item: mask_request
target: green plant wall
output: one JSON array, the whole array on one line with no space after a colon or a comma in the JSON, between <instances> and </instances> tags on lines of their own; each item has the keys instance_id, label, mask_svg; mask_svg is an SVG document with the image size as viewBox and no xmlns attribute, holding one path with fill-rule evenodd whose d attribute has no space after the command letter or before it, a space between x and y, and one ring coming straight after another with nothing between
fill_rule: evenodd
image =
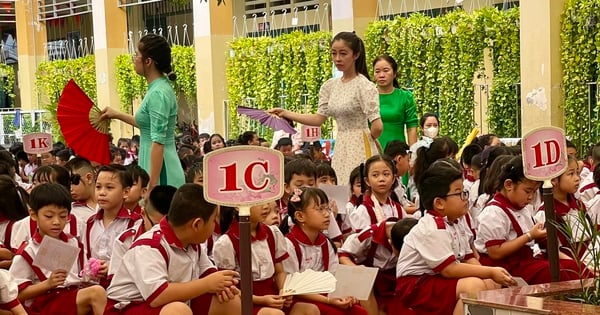
<instances>
[{"instance_id":1,"label":"green plant wall","mask_svg":"<svg viewBox=\"0 0 600 315\"><path fill-rule=\"evenodd\" d=\"M280 107L299 112L315 112L318 105L318 94L321 85L332 76L332 66L329 47L331 36L329 32L320 31L307 34L299 32L295 32L278 37L238 38L231 42L227 53L227 63L226 70L229 101L229 119L228 126L230 136L236 136L245 130L240 129L247 127L242 123L245 118L237 115L237 106L241 105L264 109ZM323 137L331 137L331 122L329 119L322 128ZM272 130L262 127L259 131L260 136L270 137Z\"/></svg>"},{"instance_id":2,"label":"green plant wall","mask_svg":"<svg viewBox=\"0 0 600 315\"><path fill-rule=\"evenodd\" d=\"M398 78L400 86L413 90L419 116L425 112L435 112L440 114L442 133L450 136L459 143L463 142L474 126L473 116L474 100L474 77L483 70L484 55L487 51L494 62L494 80L498 80L492 91L489 105L490 113L488 117L492 132L508 137L516 135L517 131L515 104L516 98L514 84L519 82L519 71L518 8L505 11L500 11L494 8L486 8L469 14L459 9L439 17L431 17L420 14L413 14L408 17L399 16L389 21L376 21L370 24L365 36L367 55L367 60L372 60L381 54L388 54L395 58L399 65Z\"/></svg>"},{"instance_id":3,"label":"green plant wall","mask_svg":"<svg viewBox=\"0 0 600 315\"><path fill-rule=\"evenodd\" d=\"M52 125L53 139L56 141L62 141L63 139L56 117L56 110L59 98L64 87L71 78L74 78L76 82L89 97L95 102L97 97L95 59L93 54L75 59L63 60L58 60L41 62L38 66L36 74L36 87L40 93L42 101L41 106L46 110L48 114L45 119Z\"/></svg>"}]
</instances>

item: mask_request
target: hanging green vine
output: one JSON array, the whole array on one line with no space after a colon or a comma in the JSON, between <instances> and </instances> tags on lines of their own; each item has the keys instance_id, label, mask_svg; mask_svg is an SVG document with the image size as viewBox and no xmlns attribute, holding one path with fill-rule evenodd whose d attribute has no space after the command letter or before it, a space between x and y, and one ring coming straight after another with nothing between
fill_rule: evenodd
<instances>
[{"instance_id":1,"label":"hanging green vine","mask_svg":"<svg viewBox=\"0 0 600 315\"><path fill-rule=\"evenodd\" d=\"M193 46L184 46L174 45L171 50L172 54L172 61L173 71L177 74L177 79L173 84L175 90L185 95L188 105L196 105L196 68L195 70L196 63L195 50Z\"/></svg>"},{"instance_id":2,"label":"hanging green vine","mask_svg":"<svg viewBox=\"0 0 600 315\"><path fill-rule=\"evenodd\" d=\"M12 65L0 64L0 77L4 78L4 82L2 82L2 88L5 93L9 96L11 100L14 100L15 96L14 89L15 79L16 81L14 68Z\"/></svg>"},{"instance_id":3,"label":"hanging green vine","mask_svg":"<svg viewBox=\"0 0 600 315\"><path fill-rule=\"evenodd\" d=\"M95 102L97 97L95 59L93 54L75 59L47 61L39 64L36 75L36 86L42 97L42 106L48 113L45 119L52 125L53 137L58 140L62 140L63 138L56 120L56 110L59 98L63 88L72 77L76 82L87 95Z\"/></svg>"},{"instance_id":4,"label":"hanging green vine","mask_svg":"<svg viewBox=\"0 0 600 315\"><path fill-rule=\"evenodd\" d=\"M117 86L117 91L119 95L121 110L124 112L131 113L134 100L141 98L147 89L147 84L143 77L135 73L131 55L127 54L117 56L115 63Z\"/></svg>"},{"instance_id":5,"label":"hanging green vine","mask_svg":"<svg viewBox=\"0 0 600 315\"><path fill-rule=\"evenodd\" d=\"M600 7L598 0L567 0L562 14L561 35L561 60L563 71L563 87L565 99L564 105L566 133L572 140L577 147L579 152L585 152L590 144L595 143L598 135L598 107L592 103L594 94L590 93L593 86L588 84L597 81L597 66L600 61L600 42L600 32L598 32L598 11Z\"/></svg>"},{"instance_id":6,"label":"hanging green vine","mask_svg":"<svg viewBox=\"0 0 600 315\"><path fill-rule=\"evenodd\" d=\"M327 32L318 32L307 34L298 31L275 38L266 37L248 38L239 38L230 43L230 49L227 53L227 63L226 72L228 84L230 119L228 123L230 135L236 135L244 131L239 128L246 128L247 119L237 115L237 106L242 105L262 109L280 107L299 112L315 112L318 105L318 96L320 87L332 74L332 66L329 51L329 42L331 38L331 34ZM251 127L257 131L263 136L270 137L272 131L259 125L251 120ZM323 127L322 132L325 137L331 137L331 123L327 122Z\"/></svg>"}]
</instances>

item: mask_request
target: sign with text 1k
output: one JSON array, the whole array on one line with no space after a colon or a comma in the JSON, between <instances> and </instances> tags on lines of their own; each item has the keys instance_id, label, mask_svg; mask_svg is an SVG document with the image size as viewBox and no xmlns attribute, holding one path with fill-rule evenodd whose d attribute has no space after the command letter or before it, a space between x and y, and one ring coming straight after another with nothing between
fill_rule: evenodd
<instances>
[{"instance_id":1,"label":"sign with text 1k","mask_svg":"<svg viewBox=\"0 0 600 315\"><path fill-rule=\"evenodd\" d=\"M568 166L568 160L566 148L566 138L563 130L555 127L543 127L532 130L523 137L522 144L522 151L524 167L524 171L526 178L533 180L540 181L548 180L558 176L564 172Z\"/></svg>"},{"instance_id":2,"label":"sign with text 1k","mask_svg":"<svg viewBox=\"0 0 600 315\"><path fill-rule=\"evenodd\" d=\"M40 154L44 153L51 152L53 147L52 136L50 133L31 133L23 136L23 149L25 153L32 154Z\"/></svg>"},{"instance_id":3,"label":"sign with text 1k","mask_svg":"<svg viewBox=\"0 0 600 315\"><path fill-rule=\"evenodd\" d=\"M215 150L206 155L203 160L204 190L205 200L217 204L235 207L262 204L280 199L284 193L283 168L283 155L278 151L258 146L236 146Z\"/></svg>"}]
</instances>

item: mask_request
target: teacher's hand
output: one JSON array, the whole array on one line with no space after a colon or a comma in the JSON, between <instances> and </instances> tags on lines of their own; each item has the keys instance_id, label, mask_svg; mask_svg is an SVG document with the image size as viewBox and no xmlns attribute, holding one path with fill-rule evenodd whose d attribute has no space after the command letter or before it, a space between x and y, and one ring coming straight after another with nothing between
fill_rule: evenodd
<instances>
[{"instance_id":1,"label":"teacher's hand","mask_svg":"<svg viewBox=\"0 0 600 315\"><path fill-rule=\"evenodd\" d=\"M279 108L274 108L266 111L268 112L266 113L273 115L274 115L281 118L286 118L284 117L285 111L285 109Z\"/></svg>"},{"instance_id":2,"label":"teacher's hand","mask_svg":"<svg viewBox=\"0 0 600 315\"><path fill-rule=\"evenodd\" d=\"M99 119L101 121L108 119L112 119L117 117L120 112L114 109L109 106L108 106L103 109Z\"/></svg>"}]
</instances>

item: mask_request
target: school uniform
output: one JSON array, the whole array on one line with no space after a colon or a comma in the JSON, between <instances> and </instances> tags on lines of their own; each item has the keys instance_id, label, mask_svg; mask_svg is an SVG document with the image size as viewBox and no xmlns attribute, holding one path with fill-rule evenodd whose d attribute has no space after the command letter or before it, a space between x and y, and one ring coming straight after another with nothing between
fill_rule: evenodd
<instances>
[{"instance_id":1,"label":"school uniform","mask_svg":"<svg viewBox=\"0 0 600 315\"><path fill-rule=\"evenodd\" d=\"M353 229L358 233L364 229L369 228L372 224L376 224L391 217L401 219L408 216L400 204L388 197L387 203L382 204L372 195L368 194L364 194L362 204L358 206L350 215L350 222Z\"/></svg>"},{"instance_id":2,"label":"school uniform","mask_svg":"<svg viewBox=\"0 0 600 315\"><path fill-rule=\"evenodd\" d=\"M471 232L463 216L452 222L435 211L429 210L425 214L406 236L398 260L396 268L396 303L405 308L413 310L417 314L452 314L456 304L456 288L459 278L446 278L441 275L441 270L454 263L463 263L474 257L470 246Z\"/></svg>"},{"instance_id":3,"label":"school uniform","mask_svg":"<svg viewBox=\"0 0 600 315\"><path fill-rule=\"evenodd\" d=\"M110 263L114 243L120 233L128 229L133 228L143 223L139 216L135 213L131 213L124 207L122 207L113 221L105 228L103 221L104 210L100 209L96 214L88 218L82 240L85 248L86 259L93 257ZM107 288L112 278L108 277L101 279L100 285Z\"/></svg>"},{"instance_id":4,"label":"school uniform","mask_svg":"<svg viewBox=\"0 0 600 315\"><path fill-rule=\"evenodd\" d=\"M135 240L129 250L125 253L121 264L107 290L108 301L105 312L106 315L121 314L133 314L158 315L163 307L151 307L150 304L167 288L169 283L182 283L199 279L217 270L208 258L205 252L201 251L200 246L193 243L184 248L165 217L158 224ZM197 298L204 302L199 305L192 300L191 306L194 314L207 314L210 307L211 294L206 294Z\"/></svg>"},{"instance_id":5,"label":"school uniform","mask_svg":"<svg viewBox=\"0 0 600 315\"><path fill-rule=\"evenodd\" d=\"M15 222L12 228L12 234L10 242L10 247L16 250L25 242L30 240L37 231L38 226L36 221L30 219L32 218L28 216ZM69 214L69 222L65 226L63 232L71 236L75 237L79 239L81 234L80 225L78 220L73 214Z\"/></svg>"},{"instance_id":6,"label":"school uniform","mask_svg":"<svg viewBox=\"0 0 600 315\"><path fill-rule=\"evenodd\" d=\"M140 203L136 203L136 205L131 209L129 209L130 213L134 213L136 214L141 215L141 213L142 207L138 204Z\"/></svg>"},{"instance_id":7,"label":"school uniform","mask_svg":"<svg viewBox=\"0 0 600 315\"><path fill-rule=\"evenodd\" d=\"M347 257L353 260L357 264L369 267L375 267L379 269L377 277L374 284L374 294L379 304L386 309L391 299L395 294L396 280L396 270L397 258L394 254L386 232L386 222L397 222L398 218L388 218L387 220L370 226L369 228L348 237L340 249L338 255L340 257Z\"/></svg>"},{"instance_id":8,"label":"school uniform","mask_svg":"<svg viewBox=\"0 0 600 315\"><path fill-rule=\"evenodd\" d=\"M89 207L86 202L75 201L77 202L72 202L71 211L69 212L76 217L78 224L78 231L85 231L86 221L97 212L97 209Z\"/></svg>"},{"instance_id":9,"label":"school uniform","mask_svg":"<svg viewBox=\"0 0 600 315\"><path fill-rule=\"evenodd\" d=\"M323 231L324 234L335 242L343 242L343 236L341 228L336 224L329 224L328 229ZM291 228L294 224L291 217L287 216L287 205L281 198L278 202L278 206L280 207L280 213L281 223L284 220L288 220L288 226ZM337 218L333 217L333 212L330 212L329 216L330 222L337 222Z\"/></svg>"},{"instance_id":10,"label":"school uniform","mask_svg":"<svg viewBox=\"0 0 600 315\"><path fill-rule=\"evenodd\" d=\"M253 294L258 296L271 295L278 295L280 289L275 281L275 264L280 263L287 259L289 256L284 236L278 228L274 226L269 226L259 223L257 227L256 235L252 237L251 242L252 280L253 278ZM217 240L214 245L213 256L215 264L218 269L222 269L239 271L239 223L234 219L228 231ZM253 307L253 314L257 314L263 306L257 305Z\"/></svg>"},{"instance_id":11,"label":"school uniform","mask_svg":"<svg viewBox=\"0 0 600 315\"><path fill-rule=\"evenodd\" d=\"M516 238L531 230L534 226L534 222L528 208L518 209L505 197L501 193L497 193L480 214L475 246L480 255L480 261L482 265L491 266L499 266L505 268L511 275L521 277L529 284L538 284L551 282L549 267L549 262L546 255L542 253L534 256L535 240L531 241L514 253L500 260L491 259L488 255L488 247L495 246ZM560 267L560 277L561 281L579 279L579 269L574 261L560 259L559 263Z\"/></svg>"},{"instance_id":12,"label":"school uniform","mask_svg":"<svg viewBox=\"0 0 600 315\"><path fill-rule=\"evenodd\" d=\"M212 262L213 258L213 253L214 245L217 240L221 235L222 234L219 223L215 223L215 227L213 232L211 236L201 245L205 247L208 256L211 260Z\"/></svg>"},{"instance_id":13,"label":"school uniform","mask_svg":"<svg viewBox=\"0 0 600 315\"><path fill-rule=\"evenodd\" d=\"M587 207L591 201L600 190L596 185L594 181L594 176L593 172L589 172L586 177L581 177L581 179L578 190L579 194L579 198Z\"/></svg>"},{"instance_id":14,"label":"school uniform","mask_svg":"<svg viewBox=\"0 0 600 315\"><path fill-rule=\"evenodd\" d=\"M287 273L302 272L308 269L316 271L328 271L335 274L339 261L332 244L323 233L319 234L313 243L299 226L294 226L286 236L287 252L291 254L283 263L284 269ZM306 300L299 298L303 302L310 303L316 305L319 309L321 314L336 315L357 315L362 314L367 315L366 310L358 305L355 305L345 310L341 309L329 304Z\"/></svg>"},{"instance_id":15,"label":"school uniform","mask_svg":"<svg viewBox=\"0 0 600 315\"><path fill-rule=\"evenodd\" d=\"M6 248L14 252L18 248L12 248L11 244L13 229L15 221L10 220L6 218L4 218L0 213L0 243L4 244L5 248Z\"/></svg>"},{"instance_id":16,"label":"school uniform","mask_svg":"<svg viewBox=\"0 0 600 315\"><path fill-rule=\"evenodd\" d=\"M19 290L17 285L9 271L4 269L0 269L0 310L4 310L9 311L20 304L18 297L17 299Z\"/></svg>"},{"instance_id":17,"label":"school uniform","mask_svg":"<svg viewBox=\"0 0 600 315\"><path fill-rule=\"evenodd\" d=\"M596 194L586 205L587 209L587 213L592 223L596 225L596 226L600 228L600 191L596 193Z\"/></svg>"},{"instance_id":18,"label":"school uniform","mask_svg":"<svg viewBox=\"0 0 600 315\"><path fill-rule=\"evenodd\" d=\"M47 314L62 314L73 315L77 314L76 299L77 294L82 281L79 275L84 263L83 246L77 239L62 232L58 238L65 243L65 246L74 246L80 248L79 257L68 272L66 279L64 284L48 291L47 292L32 299L23 302L28 312L42 315ZM18 286L19 292L33 284L37 284L46 280L50 277L53 271L43 269L33 265L33 262L39 250L42 241L42 237L39 233L35 232L30 241L23 243L16 255L10 268L10 272Z\"/></svg>"},{"instance_id":19,"label":"school uniform","mask_svg":"<svg viewBox=\"0 0 600 315\"><path fill-rule=\"evenodd\" d=\"M135 240L139 238L142 234L146 232L143 222L136 228L128 229L119 234L115 240L112 250L108 272L108 276L112 278L112 277L121 265L123 257L125 253L131 246Z\"/></svg>"}]
</instances>

